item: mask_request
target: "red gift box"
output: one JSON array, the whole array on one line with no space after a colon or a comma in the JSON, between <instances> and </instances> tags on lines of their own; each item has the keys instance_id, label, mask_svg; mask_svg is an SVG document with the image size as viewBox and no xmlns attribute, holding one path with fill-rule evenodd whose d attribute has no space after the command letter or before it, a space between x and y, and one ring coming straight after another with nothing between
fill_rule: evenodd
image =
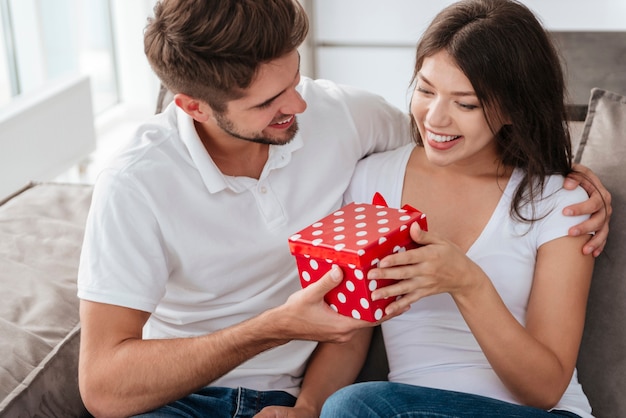
<instances>
[{"instance_id":1,"label":"red gift box","mask_svg":"<svg viewBox=\"0 0 626 418\"><path fill-rule=\"evenodd\" d=\"M402 209L389 208L379 194L374 197L373 204L355 203L348 204L334 213L303 229L289 238L290 249L296 260L302 287L308 286L321 278L335 264L341 267L344 273L344 281L325 295L325 301L336 311L344 315L373 322L382 318L385 309L394 299L390 298L376 301L371 300L371 292L396 281L391 279L367 280L367 272L378 264L381 259L387 255L407 250L418 246L409 236L409 226L416 221L423 230L427 230L426 215L406 204Z\"/></svg>"}]
</instances>

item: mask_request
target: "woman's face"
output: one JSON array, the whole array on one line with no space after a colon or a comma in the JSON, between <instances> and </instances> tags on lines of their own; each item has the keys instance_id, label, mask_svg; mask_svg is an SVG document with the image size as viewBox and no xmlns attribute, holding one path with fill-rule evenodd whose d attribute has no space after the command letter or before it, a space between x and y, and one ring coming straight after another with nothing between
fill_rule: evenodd
<instances>
[{"instance_id":1,"label":"woman's face","mask_svg":"<svg viewBox=\"0 0 626 418\"><path fill-rule=\"evenodd\" d=\"M495 137L487 122L483 108L476 95L472 84L446 51L441 51L424 59L416 80L416 87L413 93L411 104L411 111L420 132L428 160L437 165L446 166L453 164L471 164L480 163L488 158L491 165L498 156ZM494 126L497 131L502 127Z\"/></svg>"}]
</instances>

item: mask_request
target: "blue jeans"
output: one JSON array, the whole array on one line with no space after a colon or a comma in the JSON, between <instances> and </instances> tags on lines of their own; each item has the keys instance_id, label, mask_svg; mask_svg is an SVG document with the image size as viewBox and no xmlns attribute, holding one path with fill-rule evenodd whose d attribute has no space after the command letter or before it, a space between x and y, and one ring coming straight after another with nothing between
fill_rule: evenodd
<instances>
[{"instance_id":1,"label":"blue jeans","mask_svg":"<svg viewBox=\"0 0 626 418\"><path fill-rule=\"evenodd\" d=\"M322 409L321 418L370 418L453 417L461 418L490 417L533 417L555 418L559 416L572 417L578 417L578 415L565 411L547 411L531 407L519 405L481 396L463 393L389 382L366 382L345 387L334 394L327 400Z\"/></svg>"},{"instance_id":2,"label":"blue jeans","mask_svg":"<svg viewBox=\"0 0 626 418\"><path fill-rule=\"evenodd\" d=\"M274 405L279 406L291 406L295 404L296 398L288 393L281 391L259 391L242 388L235 389L222 387L205 387L199 391L151 412L135 416L143 418L156 418L179 417L193 418L197 417L226 418L251 418L265 407Z\"/></svg>"}]
</instances>

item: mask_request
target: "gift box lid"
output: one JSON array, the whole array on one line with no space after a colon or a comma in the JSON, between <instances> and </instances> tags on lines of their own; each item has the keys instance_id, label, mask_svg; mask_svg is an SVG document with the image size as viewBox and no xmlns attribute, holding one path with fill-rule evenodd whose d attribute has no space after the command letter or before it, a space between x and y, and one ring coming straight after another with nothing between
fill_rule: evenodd
<instances>
[{"instance_id":1,"label":"gift box lid","mask_svg":"<svg viewBox=\"0 0 626 418\"><path fill-rule=\"evenodd\" d=\"M412 223L417 221L422 229L427 229L426 218L424 214L410 207L401 209L390 208L385 205L361 203L350 203L332 214L305 228L288 238L291 254L329 260L336 263L353 265L362 268L370 267L375 264L386 255L416 246L409 235L409 228Z\"/></svg>"}]
</instances>

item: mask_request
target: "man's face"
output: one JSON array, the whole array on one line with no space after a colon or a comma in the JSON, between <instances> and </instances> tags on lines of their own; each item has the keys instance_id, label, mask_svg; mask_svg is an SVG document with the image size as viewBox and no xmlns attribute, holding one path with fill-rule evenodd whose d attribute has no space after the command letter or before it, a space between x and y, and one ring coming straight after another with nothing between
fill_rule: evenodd
<instances>
[{"instance_id":1,"label":"man's face","mask_svg":"<svg viewBox=\"0 0 626 418\"><path fill-rule=\"evenodd\" d=\"M244 97L228 102L227 111L213 114L217 126L226 133L236 138L257 143L276 145L285 145L293 139L298 129L296 115L303 112L307 105L295 88L300 81L299 62L299 55L296 50L285 56L262 65L251 86L247 89Z\"/></svg>"}]
</instances>

